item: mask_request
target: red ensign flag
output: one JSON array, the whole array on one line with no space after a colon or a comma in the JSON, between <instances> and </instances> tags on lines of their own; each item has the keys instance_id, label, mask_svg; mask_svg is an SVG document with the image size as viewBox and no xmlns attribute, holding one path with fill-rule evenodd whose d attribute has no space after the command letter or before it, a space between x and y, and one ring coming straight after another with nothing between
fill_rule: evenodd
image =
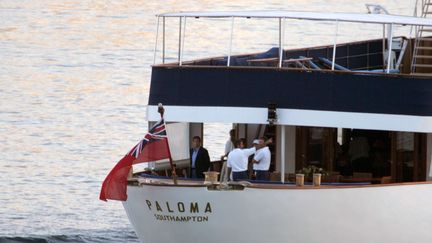
<instances>
[{"instance_id":1,"label":"red ensign flag","mask_svg":"<svg viewBox=\"0 0 432 243\"><path fill-rule=\"evenodd\" d=\"M106 199L125 201L127 198L127 180L128 174L133 164L142 163L166 159L171 157L167 139L165 124L163 118L159 122L154 125L140 142L132 148L132 150L121 159L115 166L107 176L103 182L100 194L100 200L108 201Z\"/></svg>"}]
</instances>

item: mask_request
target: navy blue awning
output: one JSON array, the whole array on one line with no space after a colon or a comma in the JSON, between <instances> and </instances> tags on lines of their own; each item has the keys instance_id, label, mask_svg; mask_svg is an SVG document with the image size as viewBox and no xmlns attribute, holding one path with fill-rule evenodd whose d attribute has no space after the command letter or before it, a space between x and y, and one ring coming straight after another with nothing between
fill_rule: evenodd
<instances>
[{"instance_id":1,"label":"navy blue awning","mask_svg":"<svg viewBox=\"0 0 432 243\"><path fill-rule=\"evenodd\" d=\"M213 122L224 121L250 123L266 123L266 111L268 103L275 103L279 111L285 111L292 116L299 113L291 113L295 111L302 111L309 112L303 122L295 117L291 117L286 121L280 120L280 124L292 124L294 120L296 125L314 125L341 126L337 121L339 115L341 121L345 120L344 124L349 123L348 118L357 119L366 119L367 115L374 115L379 124L367 124L369 129L382 129L390 119L396 122L402 118L407 118L406 122L418 122L420 127L429 127L419 129L425 132L432 131L432 80L412 77L354 73L289 70L271 68L197 67L186 66L180 67L153 66L149 103L150 107L162 102L165 106L181 108L184 114L179 114L171 120L200 122L211 122L209 117L216 117L217 114L202 114L196 113L192 116L186 112L186 109L205 112L208 107L222 116L226 113L231 118L217 119ZM336 122L320 121L322 112L326 112ZM245 114L238 114L234 110L246 112ZM251 116L264 116L258 119ZM153 117L150 109L149 118ZM392 130L399 130L396 125ZM410 127L408 123L402 127Z\"/></svg>"}]
</instances>

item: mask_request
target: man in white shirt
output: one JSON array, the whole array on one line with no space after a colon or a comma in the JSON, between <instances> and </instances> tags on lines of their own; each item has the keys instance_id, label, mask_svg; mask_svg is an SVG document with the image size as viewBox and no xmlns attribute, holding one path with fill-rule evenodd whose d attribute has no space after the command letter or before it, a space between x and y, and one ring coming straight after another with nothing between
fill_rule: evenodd
<instances>
[{"instance_id":1,"label":"man in white shirt","mask_svg":"<svg viewBox=\"0 0 432 243\"><path fill-rule=\"evenodd\" d=\"M247 171L248 167L248 157L253 154L254 154L256 150L255 147L244 149L246 145L246 141L244 138L237 140L234 142L235 149L228 154L227 167L232 169L232 176L234 181L241 180L246 180L248 179L248 175Z\"/></svg>"},{"instance_id":2,"label":"man in white shirt","mask_svg":"<svg viewBox=\"0 0 432 243\"><path fill-rule=\"evenodd\" d=\"M271 153L269 149L266 145L263 137L259 139L255 139L253 142L254 147L255 145L256 151L253 160L253 168L256 178L256 180L269 180L269 170L271 159Z\"/></svg>"}]
</instances>

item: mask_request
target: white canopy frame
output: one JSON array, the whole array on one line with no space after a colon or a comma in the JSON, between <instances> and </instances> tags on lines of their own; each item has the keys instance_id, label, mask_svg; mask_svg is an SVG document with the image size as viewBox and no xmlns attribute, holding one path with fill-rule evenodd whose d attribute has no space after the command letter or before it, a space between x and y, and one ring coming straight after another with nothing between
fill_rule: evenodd
<instances>
[{"instance_id":1,"label":"white canopy frame","mask_svg":"<svg viewBox=\"0 0 432 243\"><path fill-rule=\"evenodd\" d=\"M189 12L167 13L156 15L162 17L183 17L206 18L229 18L233 17L244 18L275 18L298 19L311 20L330 21L353 22L364 23L387 24L409 25L420 26L428 26L432 27L432 21L424 18L412 17L410 16L373 14L353 13L333 13L317 12L295 11L271 11L224 11L202 12Z\"/></svg>"},{"instance_id":2,"label":"white canopy frame","mask_svg":"<svg viewBox=\"0 0 432 243\"><path fill-rule=\"evenodd\" d=\"M181 67L183 58L186 26L186 18L231 18L231 29L228 53L227 58L227 66L230 66L231 62L235 18L275 18L279 19L279 58L278 67L281 68L283 63L283 46L285 39L285 31L286 19L312 20L315 21L335 21L335 33L333 49L332 70L334 70L335 64L337 39L339 22L365 23L380 24L383 26L383 54L385 51L385 26L388 25L388 30L387 37L388 43L387 68L386 73L390 72L391 51L394 25L429 26L432 27L432 21L429 19L407 16L383 14L340 13L307 12L301 11L216 11L214 12L189 12L167 13L157 15L158 19L157 36L159 29L159 18L162 17L163 32L162 57L162 63L165 63L165 17L174 17L179 18L178 62ZM154 60L156 60L157 44L158 37L156 37L155 51ZM384 61L387 58L383 56Z\"/></svg>"}]
</instances>

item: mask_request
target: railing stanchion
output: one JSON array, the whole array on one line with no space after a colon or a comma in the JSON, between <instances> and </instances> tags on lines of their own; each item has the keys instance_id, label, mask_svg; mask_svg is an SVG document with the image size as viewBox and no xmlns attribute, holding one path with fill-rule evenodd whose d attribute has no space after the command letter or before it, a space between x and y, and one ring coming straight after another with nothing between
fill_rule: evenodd
<instances>
[{"instance_id":1,"label":"railing stanchion","mask_svg":"<svg viewBox=\"0 0 432 243\"><path fill-rule=\"evenodd\" d=\"M233 38L234 22L234 17L231 17L231 31L230 38L229 51L227 59L227 66L230 66L231 56L232 48Z\"/></svg>"},{"instance_id":2,"label":"railing stanchion","mask_svg":"<svg viewBox=\"0 0 432 243\"><path fill-rule=\"evenodd\" d=\"M332 70L334 70L335 64L336 54L337 42L338 28L339 24L339 20L336 20L335 25L335 33L333 49L332 66Z\"/></svg>"},{"instance_id":3,"label":"railing stanchion","mask_svg":"<svg viewBox=\"0 0 432 243\"><path fill-rule=\"evenodd\" d=\"M153 65L155 65L156 61L156 55L158 42L159 28L160 17L158 15L157 20L157 24L156 37L154 50Z\"/></svg>"},{"instance_id":4,"label":"railing stanchion","mask_svg":"<svg viewBox=\"0 0 432 243\"><path fill-rule=\"evenodd\" d=\"M279 46L279 62L278 67L280 68L282 67L283 57L283 47L285 36L285 18L283 18L282 21L282 23L280 27L280 37L281 35Z\"/></svg>"},{"instance_id":5,"label":"railing stanchion","mask_svg":"<svg viewBox=\"0 0 432 243\"><path fill-rule=\"evenodd\" d=\"M165 17L162 18L163 22L163 38L162 43L163 41L162 46L162 63L165 63Z\"/></svg>"},{"instance_id":6,"label":"railing stanchion","mask_svg":"<svg viewBox=\"0 0 432 243\"><path fill-rule=\"evenodd\" d=\"M392 52L392 46L393 30L393 24L390 24L389 29L388 46L388 50L389 54L388 52L387 69L387 73L391 72L390 71L390 68Z\"/></svg>"},{"instance_id":7,"label":"railing stanchion","mask_svg":"<svg viewBox=\"0 0 432 243\"><path fill-rule=\"evenodd\" d=\"M181 48L179 64L179 66L182 66L182 63L184 51L185 40L186 30L186 15L184 18L183 29L183 33Z\"/></svg>"},{"instance_id":8,"label":"railing stanchion","mask_svg":"<svg viewBox=\"0 0 432 243\"><path fill-rule=\"evenodd\" d=\"M178 40L179 38L178 43L178 62L180 62L181 52L181 44L182 28L182 17L180 17L179 20L179 35Z\"/></svg>"}]
</instances>

